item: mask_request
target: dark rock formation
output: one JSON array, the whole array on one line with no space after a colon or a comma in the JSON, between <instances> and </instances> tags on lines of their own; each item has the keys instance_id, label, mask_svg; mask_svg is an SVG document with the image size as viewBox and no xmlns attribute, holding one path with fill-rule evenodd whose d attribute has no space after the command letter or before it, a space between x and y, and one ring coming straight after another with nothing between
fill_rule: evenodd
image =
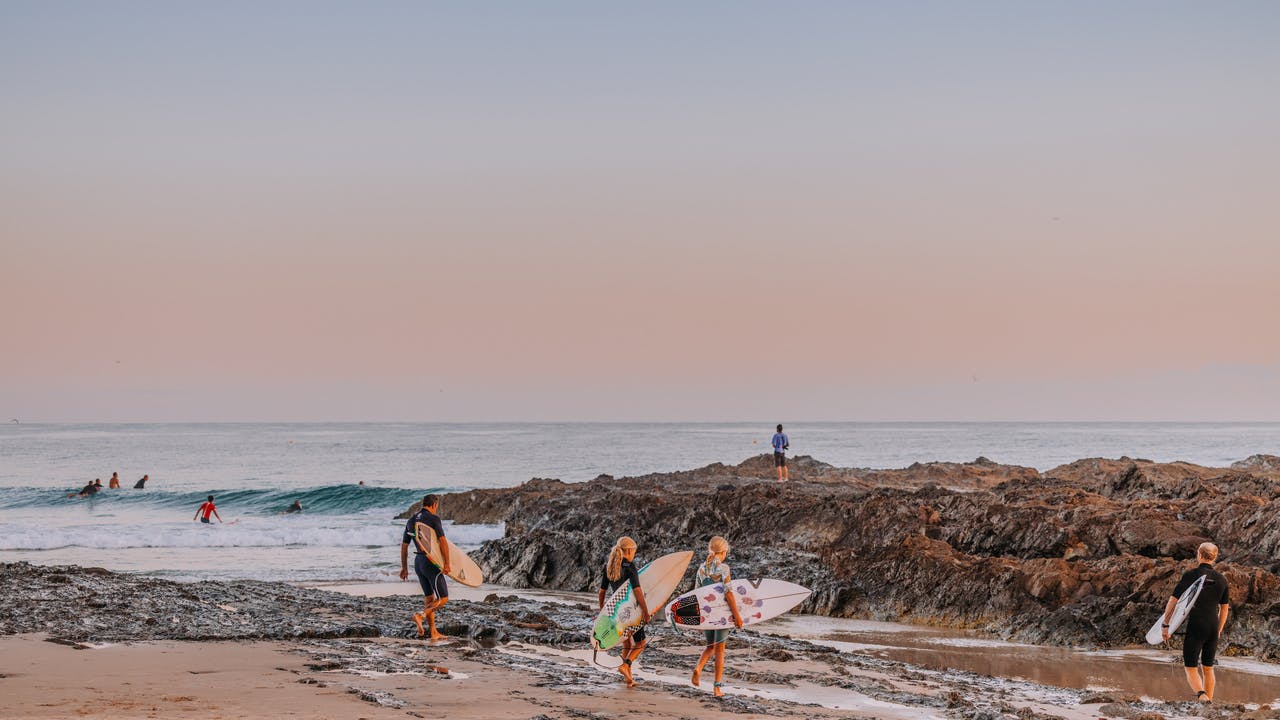
<instances>
[{"instance_id":1,"label":"dark rock formation","mask_svg":"<svg viewBox=\"0 0 1280 720\"><path fill-rule=\"evenodd\" d=\"M711 534L723 534L733 545L730 561L737 574L766 575L800 583L814 590L802 612L984 628L1005 637L1031 642L1111 646L1139 642L1201 542L1212 540L1222 547L1221 569L1232 584L1233 618L1228 626L1233 651L1280 659L1280 481L1251 471L1139 460L1085 459L1044 473L990 462L917 464L901 470L839 469L809 458L796 458L790 483L777 483L766 455L733 466L717 464L695 470L618 479L606 475L578 485L539 479L511 489L473 491L445 496L441 513L458 522L506 522L506 535L473 554L494 582L521 587L593 590L607 549L620 534L636 539L642 560L677 550L702 550Z\"/></svg>"}]
</instances>

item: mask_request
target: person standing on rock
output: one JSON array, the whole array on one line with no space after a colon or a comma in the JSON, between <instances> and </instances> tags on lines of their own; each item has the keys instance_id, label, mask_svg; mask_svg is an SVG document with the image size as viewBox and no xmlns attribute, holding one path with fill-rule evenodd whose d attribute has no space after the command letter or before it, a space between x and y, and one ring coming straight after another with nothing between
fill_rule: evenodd
<instances>
[{"instance_id":1,"label":"person standing on rock","mask_svg":"<svg viewBox=\"0 0 1280 720\"><path fill-rule=\"evenodd\" d=\"M787 481L789 478L786 460L786 452L789 448L789 438L783 431L783 426L779 423L776 427L776 432L772 438L773 455L778 477L778 482Z\"/></svg>"},{"instance_id":2,"label":"person standing on rock","mask_svg":"<svg viewBox=\"0 0 1280 720\"><path fill-rule=\"evenodd\" d=\"M622 662L618 669L624 678L628 687L634 687L635 683L630 666L639 657L647 642L644 625L648 623L651 616L640 582L638 571L634 562L637 546L632 538L624 536L619 538L611 550L601 581L598 594L599 608L604 608L605 599L625 583L629 582L642 613L640 626L623 640L621 655Z\"/></svg>"},{"instance_id":3,"label":"person standing on rock","mask_svg":"<svg viewBox=\"0 0 1280 720\"><path fill-rule=\"evenodd\" d=\"M695 581L698 587L723 583L725 587L724 598L732 613L735 626L741 628L743 624L734 595L728 588L731 578L730 568L725 562L730 546L722 536L713 536L708 543L708 555L706 561L698 568ZM715 660L714 696L723 697L722 684L725 653L725 643L729 629L704 631L707 644L696 665L691 677L691 684L699 687L701 673L705 665L714 654Z\"/></svg>"},{"instance_id":4,"label":"person standing on rock","mask_svg":"<svg viewBox=\"0 0 1280 720\"><path fill-rule=\"evenodd\" d=\"M1216 683L1214 668L1217 643L1229 613L1229 588L1226 578L1213 567L1219 552L1214 543L1204 542L1197 548L1198 566L1185 572L1167 602L1162 627L1162 638L1167 641L1170 635L1170 620L1180 597L1199 578L1204 577L1204 584L1187 618L1183 650L1184 667L1189 685L1197 694L1197 700L1212 702Z\"/></svg>"},{"instance_id":5,"label":"person standing on rock","mask_svg":"<svg viewBox=\"0 0 1280 720\"><path fill-rule=\"evenodd\" d=\"M414 568L424 595L423 610L412 615L420 638L427 635L422 622L427 621L432 642L446 637L437 630L435 613L447 603L449 595L446 578L451 570L450 559L450 548L444 533L441 520L438 515L439 497L433 493L423 497L422 508L408 519L403 535L400 554L401 564L400 578L406 581L408 574L407 555L410 544L414 544L416 552ZM416 526L419 522L435 531L443 565L439 568L427 555L416 541Z\"/></svg>"}]
</instances>

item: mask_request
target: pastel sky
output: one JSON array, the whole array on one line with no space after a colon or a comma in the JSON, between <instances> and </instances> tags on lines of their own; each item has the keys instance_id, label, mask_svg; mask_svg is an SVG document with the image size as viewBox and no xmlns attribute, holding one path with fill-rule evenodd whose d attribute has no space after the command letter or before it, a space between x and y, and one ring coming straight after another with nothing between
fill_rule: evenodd
<instances>
[{"instance_id":1,"label":"pastel sky","mask_svg":"<svg viewBox=\"0 0 1280 720\"><path fill-rule=\"evenodd\" d=\"M1134 2L266 3L7 2L0 6L0 415L30 421L306 420L1280 420L1280 2Z\"/></svg>"}]
</instances>

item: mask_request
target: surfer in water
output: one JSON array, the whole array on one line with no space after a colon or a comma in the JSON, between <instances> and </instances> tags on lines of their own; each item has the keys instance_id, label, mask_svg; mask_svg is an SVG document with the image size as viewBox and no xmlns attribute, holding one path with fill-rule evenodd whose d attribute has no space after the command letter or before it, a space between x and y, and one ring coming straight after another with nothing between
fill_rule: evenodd
<instances>
[{"instance_id":1,"label":"surfer in water","mask_svg":"<svg viewBox=\"0 0 1280 720\"><path fill-rule=\"evenodd\" d=\"M440 640L446 638L436 627L435 613L448 602L448 591L446 577L451 571L449 545L445 537L441 521L438 515L439 497L433 493L423 497L422 508L408 519L402 538L400 579L407 580L408 574L407 554L410 543L414 545L416 552L414 568L424 595L423 611L412 615L420 638L427 634L422 621L427 620L431 641ZM435 532L443 563L443 567L437 567L416 541L416 526L420 522Z\"/></svg>"},{"instance_id":2,"label":"surfer in water","mask_svg":"<svg viewBox=\"0 0 1280 720\"><path fill-rule=\"evenodd\" d=\"M1204 542L1198 548L1197 555L1199 563L1197 567L1185 572L1167 602L1162 625L1162 637L1166 642L1170 636L1170 621L1180 597L1199 577L1204 577L1204 584L1186 619L1186 632L1183 645L1183 658L1187 681L1201 702L1212 702L1216 683L1214 665L1218 640L1229 614L1229 588L1226 578L1213 567L1218 555L1218 548L1214 543Z\"/></svg>"},{"instance_id":3,"label":"surfer in water","mask_svg":"<svg viewBox=\"0 0 1280 720\"><path fill-rule=\"evenodd\" d=\"M149 475L144 474L144 476L137 481L133 487L133 489L145 489L145 484L149 479Z\"/></svg>"},{"instance_id":4,"label":"surfer in water","mask_svg":"<svg viewBox=\"0 0 1280 720\"><path fill-rule=\"evenodd\" d=\"M778 481L786 481L789 479L786 461L786 452L789 448L789 438L783 431L783 426L779 423L776 427L776 432L773 436L771 442L773 449L773 453L774 461L778 476Z\"/></svg>"},{"instance_id":5,"label":"surfer in water","mask_svg":"<svg viewBox=\"0 0 1280 720\"><path fill-rule=\"evenodd\" d=\"M118 476L118 472L113 472L111 477L109 481L109 489L119 489L121 486L120 481Z\"/></svg>"},{"instance_id":6,"label":"surfer in water","mask_svg":"<svg viewBox=\"0 0 1280 720\"><path fill-rule=\"evenodd\" d=\"M695 581L698 587L724 583L725 587L724 598L732 613L735 626L741 628L743 624L734 595L728 588L731 578L730 568L725 562L730 546L722 536L713 536L708 543L708 556L704 563L698 568ZM705 630L706 645L692 673L691 684L700 687L700 679L703 668L714 654L715 660L714 696L723 696L722 681L724 668L725 644L729 630Z\"/></svg>"},{"instance_id":7,"label":"surfer in water","mask_svg":"<svg viewBox=\"0 0 1280 720\"><path fill-rule=\"evenodd\" d=\"M87 497L96 494L101 486L99 479L96 484L92 482L87 483L80 491L76 492L68 493L66 497Z\"/></svg>"},{"instance_id":8,"label":"surfer in water","mask_svg":"<svg viewBox=\"0 0 1280 720\"><path fill-rule=\"evenodd\" d=\"M210 524L210 515L217 517L219 523L223 522L216 509L213 495L209 495L206 502L198 508L193 520L199 519L203 523Z\"/></svg>"},{"instance_id":9,"label":"surfer in water","mask_svg":"<svg viewBox=\"0 0 1280 720\"><path fill-rule=\"evenodd\" d=\"M297 513L302 511L302 507L299 500L295 499L292 505L291 505L286 509L277 514L290 514Z\"/></svg>"},{"instance_id":10,"label":"surfer in water","mask_svg":"<svg viewBox=\"0 0 1280 720\"><path fill-rule=\"evenodd\" d=\"M629 582L642 613L640 626L623 640L621 655L622 662L618 669L626 681L628 687L632 687L636 684L631 671L631 664L639 657L647 642L644 625L648 623L651 616L640 582L639 574L634 562L637 546L634 540L629 537L624 536L619 538L611 550L601 581L598 594L599 608L603 608L607 597L624 584Z\"/></svg>"}]
</instances>

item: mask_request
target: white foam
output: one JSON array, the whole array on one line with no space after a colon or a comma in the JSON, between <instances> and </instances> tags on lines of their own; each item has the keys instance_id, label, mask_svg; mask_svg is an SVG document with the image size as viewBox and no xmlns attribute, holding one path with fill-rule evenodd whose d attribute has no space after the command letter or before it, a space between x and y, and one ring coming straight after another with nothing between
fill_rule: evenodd
<instances>
[{"instance_id":1,"label":"white foam","mask_svg":"<svg viewBox=\"0 0 1280 720\"><path fill-rule=\"evenodd\" d=\"M381 547L398 545L402 538L402 526L384 521L318 516L313 518L268 518L246 517L231 523L164 522L147 524L85 525L74 528L51 527L19 522L4 524L0 530L0 550L49 550L73 547L101 549L152 548L260 547L308 546L323 547ZM446 536L453 539L463 549L478 547L483 541L503 536L503 525L460 525L446 527Z\"/></svg>"}]
</instances>

